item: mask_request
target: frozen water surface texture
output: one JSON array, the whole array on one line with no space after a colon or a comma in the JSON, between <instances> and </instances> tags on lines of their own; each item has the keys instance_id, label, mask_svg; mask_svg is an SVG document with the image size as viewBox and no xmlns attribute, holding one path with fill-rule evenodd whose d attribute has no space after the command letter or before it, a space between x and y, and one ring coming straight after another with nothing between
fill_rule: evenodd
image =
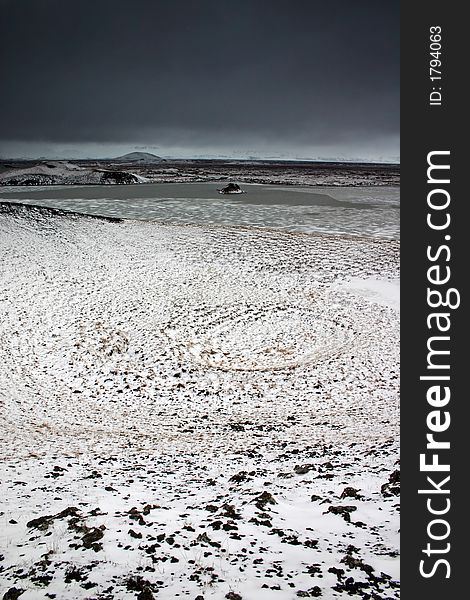
<instances>
[{"instance_id":1,"label":"frozen water surface texture","mask_svg":"<svg viewBox=\"0 0 470 600\"><path fill-rule=\"evenodd\" d=\"M0 204L0 312L2 436L1 593L23 600L55 599L292 599L300 597L345 598L398 598L399 505L398 422L398 291L399 243L390 219L377 217L397 209L393 190L378 198L373 190L343 190L314 192L311 207L306 205L303 191L289 191L289 204L271 200L277 226L295 230L307 210L323 215L321 230L335 229L355 235L304 234L270 229L103 219L11 203ZM185 222L194 212L222 226L231 210L252 226L263 210L262 194L253 202L251 189L239 199L205 198L196 204L181 198L165 201L142 197L94 199L99 211L115 206L122 215ZM85 187L62 193L63 207L76 208L87 201ZM355 218L338 223L339 210L362 220L356 231ZM31 191L17 202L43 203ZM274 225L261 216L262 226ZM51 190L40 190L50 200Z\"/></svg>"},{"instance_id":2,"label":"frozen water surface texture","mask_svg":"<svg viewBox=\"0 0 470 600\"><path fill-rule=\"evenodd\" d=\"M218 194L219 183L189 183L185 184L143 184L123 186L87 186L36 188L0 188L0 199L65 209L97 215L159 221L169 223L234 225L272 228L309 233L320 232L371 236L392 239L399 239L399 187L388 186L350 187L313 187L242 184L241 188L247 193L238 195Z\"/></svg>"}]
</instances>

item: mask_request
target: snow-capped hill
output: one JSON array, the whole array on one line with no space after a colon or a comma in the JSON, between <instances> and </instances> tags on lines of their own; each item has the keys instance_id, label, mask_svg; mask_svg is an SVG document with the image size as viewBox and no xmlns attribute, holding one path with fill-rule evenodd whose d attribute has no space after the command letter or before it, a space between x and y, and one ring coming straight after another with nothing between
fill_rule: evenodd
<instances>
[{"instance_id":1,"label":"snow-capped hill","mask_svg":"<svg viewBox=\"0 0 470 600\"><path fill-rule=\"evenodd\" d=\"M71 171L75 174L86 171L83 168L66 161L45 161L23 168L18 168L7 171L1 174L0 177L2 179L13 177L27 177L32 175L37 176L41 175L44 176L51 176L53 177L70 175Z\"/></svg>"},{"instance_id":2,"label":"snow-capped hill","mask_svg":"<svg viewBox=\"0 0 470 600\"><path fill-rule=\"evenodd\" d=\"M149 181L145 177L123 170L112 170L81 167L72 163L65 161L48 161L28 167L12 169L0 174L0 185L17 186L72 185L123 184L130 184L143 183Z\"/></svg>"},{"instance_id":3,"label":"snow-capped hill","mask_svg":"<svg viewBox=\"0 0 470 600\"><path fill-rule=\"evenodd\" d=\"M159 163L165 160L158 156L151 153L143 152L132 152L118 157L113 160L117 162L134 163Z\"/></svg>"},{"instance_id":4,"label":"snow-capped hill","mask_svg":"<svg viewBox=\"0 0 470 600\"><path fill-rule=\"evenodd\" d=\"M89 173L89 171L66 161L45 161L23 168L15 168L0 174L0 185L51 185L63 183L68 183L70 179L81 179Z\"/></svg>"}]
</instances>

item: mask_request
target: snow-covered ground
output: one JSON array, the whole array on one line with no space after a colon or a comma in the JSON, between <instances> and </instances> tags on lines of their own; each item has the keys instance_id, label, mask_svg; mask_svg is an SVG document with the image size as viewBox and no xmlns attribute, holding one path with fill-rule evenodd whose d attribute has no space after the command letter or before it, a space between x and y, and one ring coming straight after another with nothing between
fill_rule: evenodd
<instances>
[{"instance_id":1,"label":"snow-covered ground","mask_svg":"<svg viewBox=\"0 0 470 600\"><path fill-rule=\"evenodd\" d=\"M400 181L400 170L398 165L372 164L298 162L211 160L190 160L164 159L147 153L135 152L113 159L105 159L81 161L0 161L0 186L45 185L82 185L86 184L146 182L160 183L229 182L283 185L288 186L327 186L340 187L398 186ZM109 174L117 170L122 173L114 178Z\"/></svg>"},{"instance_id":2,"label":"snow-covered ground","mask_svg":"<svg viewBox=\"0 0 470 600\"><path fill-rule=\"evenodd\" d=\"M1 592L23 599L175 599L284 600L302 597L398 598L399 507L398 422L398 308L395 289L399 262L399 242L368 238L301 234L242 228L178 225L100 219L5 203L0 206L0 400L2 405L1 530Z\"/></svg>"},{"instance_id":3,"label":"snow-covered ground","mask_svg":"<svg viewBox=\"0 0 470 600\"><path fill-rule=\"evenodd\" d=\"M365 278L351 277L343 282L339 282L338 287L349 290L353 293L359 294L359 295L370 299L379 304L383 304L391 307L399 311L400 305L400 286L399 279L387 280L372 278Z\"/></svg>"},{"instance_id":4,"label":"snow-covered ground","mask_svg":"<svg viewBox=\"0 0 470 600\"><path fill-rule=\"evenodd\" d=\"M133 173L128 170L124 171L114 169L98 168L86 168L69 161L50 161L23 167L10 169L0 172L0 187L20 187L25 186L34 187L52 185L73 185L96 184L104 185L115 184L132 184L149 182L146 177Z\"/></svg>"}]
</instances>

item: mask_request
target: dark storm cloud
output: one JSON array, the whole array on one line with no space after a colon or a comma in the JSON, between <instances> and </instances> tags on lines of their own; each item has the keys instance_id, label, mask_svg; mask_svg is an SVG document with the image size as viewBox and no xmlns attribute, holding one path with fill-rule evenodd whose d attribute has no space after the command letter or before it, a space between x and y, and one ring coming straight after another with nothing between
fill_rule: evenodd
<instances>
[{"instance_id":1,"label":"dark storm cloud","mask_svg":"<svg viewBox=\"0 0 470 600\"><path fill-rule=\"evenodd\" d=\"M0 0L0 54L2 62L2 89L0 97L0 135L3 140L65 142L124 142L198 146L227 146L227 140L238 146L254 147L259 141L297 148L326 145L344 145L397 138L399 97L399 42L398 1L352 0L321 2L314 0L216 0L195 2L191 0Z\"/></svg>"}]
</instances>

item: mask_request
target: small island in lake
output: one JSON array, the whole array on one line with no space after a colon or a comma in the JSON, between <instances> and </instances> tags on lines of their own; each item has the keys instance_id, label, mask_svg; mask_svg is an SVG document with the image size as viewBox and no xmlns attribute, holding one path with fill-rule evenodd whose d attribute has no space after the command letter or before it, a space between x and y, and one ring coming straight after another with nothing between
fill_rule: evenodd
<instances>
[{"instance_id":1,"label":"small island in lake","mask_svg":"<svg viewBox=\"0 0 470 600\"><path fill-rule=\"evenodd\" d=\"M216 190L221 194L236 194L247 193L241 189L237 184L229 183L228 185L223 188Z\"/></svg>"}]
</instances>

